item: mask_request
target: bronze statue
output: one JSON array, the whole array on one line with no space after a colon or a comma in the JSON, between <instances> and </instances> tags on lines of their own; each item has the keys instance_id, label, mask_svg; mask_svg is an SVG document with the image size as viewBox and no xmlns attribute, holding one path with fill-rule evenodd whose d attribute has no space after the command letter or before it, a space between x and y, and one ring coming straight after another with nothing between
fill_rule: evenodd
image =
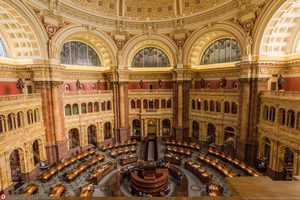
<instances>
[{"instance_id":1,"label":"bronze statue","mask_svg":"<svg viewBox=\"0 0 300 200\"><path fill-rule=\"evenodd\" d=\"M144 81L140 80L140 86L141 90L143 87L143 82Z\"/></svg>"},{"instance_id":2,"label":"bronze statue","mask_svg":"<svg viewBox=\"0 0 300 200\"><path fill-rule=\"evenodd\" d=\"M21 89L25 88L24 83L21 78L19 78L16 84L16 87L19 89Z\"/></svg>"},{"instance_id":3,"label":"bronze statue","mask_svg":"<svg viewBox=\"0 0 300 200\"><path fill-rule=\"evenodd\" d=\"M81 86L79 79L77 79L76 84L77 91L78 90L82 89L81 88L80 86Z\"/></svg>"},{"instance_id":4,"label":"bronze statue","mask_svg":"<svg viewBox=\"0 0 300 200\"><path fill-rule=\"evenodd\" d=\"M220 82L220 88L224 88L223 89L226 87L227 79L226 81L225 77L223 77Z\"/></svg>"},{"instance_id":5,"label":"bronze statue","mask_svg":"<svg viewBox=\"0 0 300 200\"><path fill-rule=\"evenodd\" d=\"M200 84L201 88L205 88L205 80L203 78L200 80Z\"/></svg>"},{"instance_id":6,"label":"bronze statue","mask_svg":"<svg viewBox=\"0 0 300 200\"><path fill-rule=\"evenodd\" d=\"M281 74L280 74L277 81L278 85L278 90L283 90L283 86L284 80Z\"/></svg>"}]
</instances>

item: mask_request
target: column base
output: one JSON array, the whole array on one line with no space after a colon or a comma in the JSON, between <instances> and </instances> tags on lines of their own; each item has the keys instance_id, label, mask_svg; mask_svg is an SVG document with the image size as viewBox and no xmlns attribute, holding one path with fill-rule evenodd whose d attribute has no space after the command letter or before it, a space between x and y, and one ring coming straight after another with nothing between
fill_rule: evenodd
<instances>
[{"instance_id":1,"label":"column base","mask_svg":"<svg viewBox=\"0 0 300 200\"><path fill-rule=\"evenodd\" d=\"M129 127L119 127L121 128L117 128L116 131L116 141L118 142L125 141L129 140L129 134L130 136L129 131Z\"/></svg>"},{"instance_id":2,"label":"column base","mask_svg":"<svg viewBox=\"0 0 300 200\"><path fill-rule=\"evenodd\" d=\"M52 145L47 145L45 146L46 156L47 161L49 165L51 165L59 160L56 149L56 145L54 144Z\"/></svg>"},{"instance_id":3,"label":"column base","mask_svg":"<svg viewBox=\"0 0 300 200\"><path fill-rule=\"evenodd\" d=\"M277 172L272 169L268 167L267 166L266 174L271 178L274 180L283 180L283 172Z\"/></svg>"},{"instance_id":4,"label":"column base","mask_svg":"<svg viewBox=\"0 0 300 200\"><path fill-rule=\"evenodd\" d=\"M60 160L64 158L64 159L69 157L68 153L68 149L67 140L63 140L65 141L57 141L56 144L57 152L58 156L58 160Z\"/></svg>"},{"instance_id":5,"label":"column base","mask_svg":"<svg viewBox=\"0 0 300 200\"><path fill-rule=\"evenodd\" d=\"M175 139L177 141L187 141L189 140L188 133L188 128L178 127L174 127L173 130L173 139Z\"/></svg>"},{"instance_id":6,"label":"column base","mask_svg":"<svg viewBox=\"0 0 300 200\"><path fill-rule=\"evenodd\" d=\"M28 182L36 178L38 175L40 171L39 166L39 164L37 164L33 170L31 172L22 174L23 180L26 180L24 181Z\"/></svg>"},{"instance_id":7,"label":"column base","mask_svg":"<svg viewBox=\"0 0 300 200\"><path fill-rule=\"evenodd\" d=\"M246 143L244 140L237 140L236 147L236 157L242 161L245 161Z\"/></svg>"}]
</instances>

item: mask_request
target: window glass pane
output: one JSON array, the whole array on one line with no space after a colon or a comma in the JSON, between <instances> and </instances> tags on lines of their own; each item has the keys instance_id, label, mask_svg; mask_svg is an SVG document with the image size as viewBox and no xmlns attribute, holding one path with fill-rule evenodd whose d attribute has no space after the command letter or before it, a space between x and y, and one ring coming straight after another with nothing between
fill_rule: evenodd
<instances>
[{"instance_id":1,"label":"window glass pane","mask_svg":"<svg viewBox=\"0 0 300 200\"><path fill-rule=\"evenodd\" d=\"M237 41L233 39L229 38L224 38L226 39L221 39L216 41L209 46L205 51L201 59L201 64L210 64L221 63L239 61L241 60L241 52L240 47Z\"/></svg>"},{"instance_id":2,"label":"window glass pane","mask_svg":"<svg viewBox=\"0 0 300 200\"><path fill-rule=\"evenodd\" d=\"M6 57L7 55L6 56L6 51L2 40L0 38L0 57Z\"/></svg>"},{"instance_id":3,"label":"window glass pane","mask_svg":"<svg viewBox=\"0 0 300 200\"><path fill-rule=\"evenodd\" d=\"M170 67L170 63L168 58L166 54L162 51L159 49L152 47L148 47L139 51L134 57L132 61L132 67Z\"/></svg>"},{"instance_id":4,"label":"window glass pane","mask_svg":"<svg viewBox=\"0 0 300 200\"><path fill-rule=\"evenodd\" d=\"M66 42L63 46L62 50L60 54L60 59L62 64L80 65L89 66L101 66L101 63L98 55L95 50L86 44L78 41L72 41L70 42Z\"/></svg>"}]
</instances>

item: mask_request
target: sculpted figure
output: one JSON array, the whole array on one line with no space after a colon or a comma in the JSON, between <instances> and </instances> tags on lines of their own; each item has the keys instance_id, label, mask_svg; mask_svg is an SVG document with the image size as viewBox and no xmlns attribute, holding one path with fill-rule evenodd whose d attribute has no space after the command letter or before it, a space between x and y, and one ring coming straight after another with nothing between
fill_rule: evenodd
<instances>
[{"instance_id":1,"label":"sculpted figure","mask_svg":"<svg viewBox=\"0 0 300 200\"><path fill-rule=\"evenodd\" d=\"M278 90L283 90L283 86L284 80L281 74L280 74L277 81L278 85Z\"/></svg>"}]
</instances>

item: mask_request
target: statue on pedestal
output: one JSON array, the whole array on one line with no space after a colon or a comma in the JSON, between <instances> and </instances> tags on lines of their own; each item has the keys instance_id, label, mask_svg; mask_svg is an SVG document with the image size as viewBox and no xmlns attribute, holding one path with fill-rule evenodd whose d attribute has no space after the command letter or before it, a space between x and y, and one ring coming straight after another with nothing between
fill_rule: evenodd
<instances>
[{"instance_id":1,"label":"statue on pedestal","mask_svg":"<svg viewBox=\"0 0 300 200\"><path fill-rule=\"evenodd\" d=\"M17 88L22 90L23 89L25 88L24 83L21 78L19 78L16 84L16 86Z\"/></svg>"},{"instance_id":2,"label":"statue on pedestal","mask_svg":"<svg viewBox=\"0 0 300 200\"><path fill-rule=\"evenodd\" d=\"M82 89L80 87L80 84L81 86L79 79L77 79L76 84L77 91L78 90Z\"/></svg>"},{"instance_id":3,"label":"statue on pedestal","mask_svg":"<svg viewBox=\"0 0 300 200\"><path fill-rule=\"evenodd\" d=\"M220 88L224 88L223 89L226 87L227 81L225 78L226 77L223 77L220 82Z\"/></svg>"},{"instance_id":4,"label":"statue on pedestal","mask_svg":"<svg viewBox=\"0 0 300 200\"><path fill-rule=\"evenodd\" d=\"M201 88L205 88L205 80L203 78L200 80L200 84Z\"/></svg>"},{"instance_id":5,"label":"statue on pedestal","mask_svg":"<svg viewBox=\"0 0 300 200\"><path fill-rule=\"evenodd\" d=\"M278 86L278 90L283 90L283 86L284 80L281 74L280 74L277 81Z\"/></svg>"}]
</instances>

